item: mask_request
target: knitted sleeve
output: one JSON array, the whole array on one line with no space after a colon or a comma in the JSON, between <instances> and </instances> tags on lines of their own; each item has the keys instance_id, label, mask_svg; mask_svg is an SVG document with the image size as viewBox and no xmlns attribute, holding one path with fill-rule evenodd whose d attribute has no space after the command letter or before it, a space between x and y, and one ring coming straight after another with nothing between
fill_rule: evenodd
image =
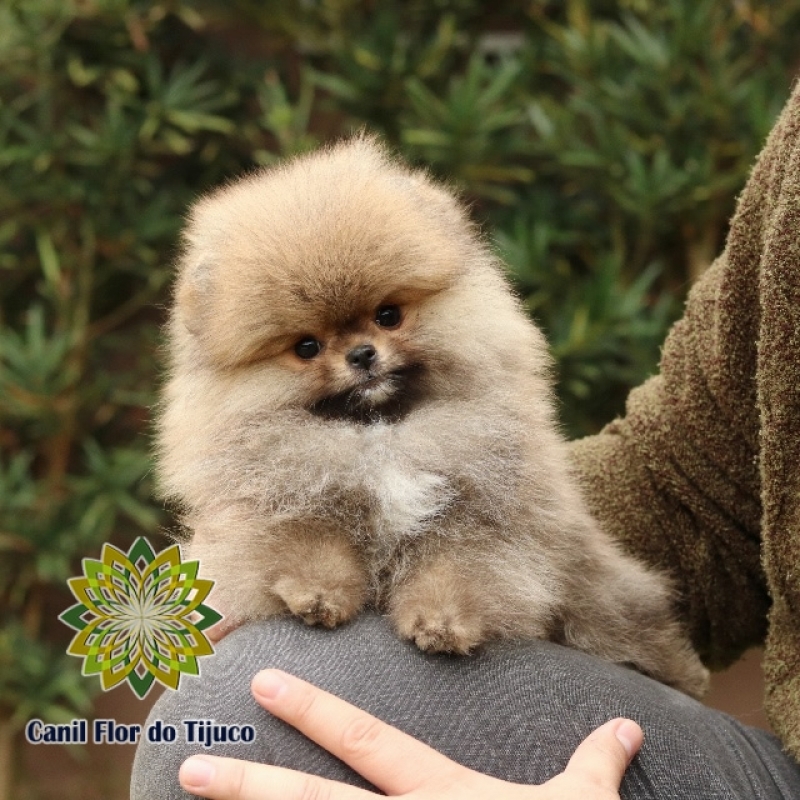
<instances>
[{"instance_id":1,"label":"knitted sleeve","mask_svg":"<svg viewBox=\"0 0 800 800\"><path fill-rule=\"evenodd\" d=\"M574 463L593 512L609 532L640 557L671 572L693 641L709 665L723 667L749 646L765 641L766 711L788 750L800 759L800 92L797 88L777 123L739 200L724 252L691 291L683 317L673 328L665 342L659 374L631 393L624 416L598 434L573 444Z\"/></svg>"}]
</instances>

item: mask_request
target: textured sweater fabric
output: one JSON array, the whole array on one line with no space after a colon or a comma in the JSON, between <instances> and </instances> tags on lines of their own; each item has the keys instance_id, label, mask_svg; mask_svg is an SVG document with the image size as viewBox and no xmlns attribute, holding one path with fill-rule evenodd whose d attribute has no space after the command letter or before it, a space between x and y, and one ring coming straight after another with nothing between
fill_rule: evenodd
<instances>
[{"instance_id":1,"label":"textured sweater fabric","mask_svg":"<svg viewBox=\"0 0 800 800\"><path fill-rule=\"evenodd\" d=\"M596 435L573 444L573 455L592 510L608 531L638 555L672 573L694 643L710 666L724 666L753 644L765 645L766 712L787 750L800 761L800 84L790 99L770 137L739 200L724 252L691 291L683 318L673 328L665 344L659 373L630 394L625 415Z\"/></svg>"}]
</instances>

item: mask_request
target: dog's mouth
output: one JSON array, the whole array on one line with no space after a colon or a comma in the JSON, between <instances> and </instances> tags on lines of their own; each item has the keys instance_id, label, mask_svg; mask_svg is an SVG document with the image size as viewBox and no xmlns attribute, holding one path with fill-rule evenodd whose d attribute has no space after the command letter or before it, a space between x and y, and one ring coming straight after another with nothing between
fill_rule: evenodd
<instances>
[{"instance_id":1,"label":"dog's mouth","mask_svg":"<svg viewBox=\"0 0 800 800\"><path fill-rule=\"evenodd\" d=\"M319 416L330 419L340 419L367 424L383 421L397 421L408 413L421 397L424 371L420 365L412 365L386 373L368 374L355 386L345 391L324 398L313 405L309 411Z\"/></svg>"},{"instance_id":2,"label":"dog's mouth","mask_svg":"<svg viewBox=\"0 0 800 800\"><path fill-rule=\"evenodd\" d=\"M377 406L389 401L397 392L402 391L405 380L406 370L397 370L389 373L367 374L364 379L354 387L346 392L355 402Z\"/></svg>"}]
</instances>

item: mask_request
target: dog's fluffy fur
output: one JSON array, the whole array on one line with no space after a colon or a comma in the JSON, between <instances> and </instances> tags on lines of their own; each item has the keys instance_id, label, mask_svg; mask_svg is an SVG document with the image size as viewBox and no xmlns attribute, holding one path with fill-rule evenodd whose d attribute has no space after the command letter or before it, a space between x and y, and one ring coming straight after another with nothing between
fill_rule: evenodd
<instances>
[{"instance_id":1,"label":"dog's fluffy fur","mask_svg":"<svg viewBox=\"0 0 800 800\"><path fill-rule=\"evenodd\" d=\"M334 627L368 604L388 613L398 633L425 650L464 653L493 638L548 638L639 669L694 696L703 693L708 677L672 615L667 581L620 552L590 518L570 470L555 419L545 340L524 314L501 274L501 269L450 192L393 161L373 139L362 136L241 179L198 201L190 215L168 331L171 363L159 427L159 472L164 491L183 505L193 537L189 552L216 583L213 599L231 624L290 611L308 622Z\"/></svg>"}]
</instances>

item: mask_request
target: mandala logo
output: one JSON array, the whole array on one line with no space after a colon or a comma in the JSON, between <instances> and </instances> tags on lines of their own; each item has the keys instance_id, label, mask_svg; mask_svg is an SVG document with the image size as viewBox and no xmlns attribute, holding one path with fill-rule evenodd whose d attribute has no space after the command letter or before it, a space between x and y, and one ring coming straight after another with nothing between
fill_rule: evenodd
<instances>
[{"instance_id":1,"label":"mandala logo","mask_svg":"<svg viewBox=\"0 0 800 800\"><path fill-rule=\"evenodd\" d=\"M141 699L145 697L155 681L176 690L182 674L199 675L198 657L214 654L214 650L203 631L222 618L218 612L203 603L213 586L213 581L197 578L199 561L182 562L177 544L156 554L146 539L140 536L126 553L109 544L104 544L101 560L83 559L83 576L69 579L67 584L78 603L62 613L58 618L77 632L66 652L84 659L82 671L84 675L100 675L102 690L110 690L126 680L135 694Z\"/></svg>"}]
</instances>

